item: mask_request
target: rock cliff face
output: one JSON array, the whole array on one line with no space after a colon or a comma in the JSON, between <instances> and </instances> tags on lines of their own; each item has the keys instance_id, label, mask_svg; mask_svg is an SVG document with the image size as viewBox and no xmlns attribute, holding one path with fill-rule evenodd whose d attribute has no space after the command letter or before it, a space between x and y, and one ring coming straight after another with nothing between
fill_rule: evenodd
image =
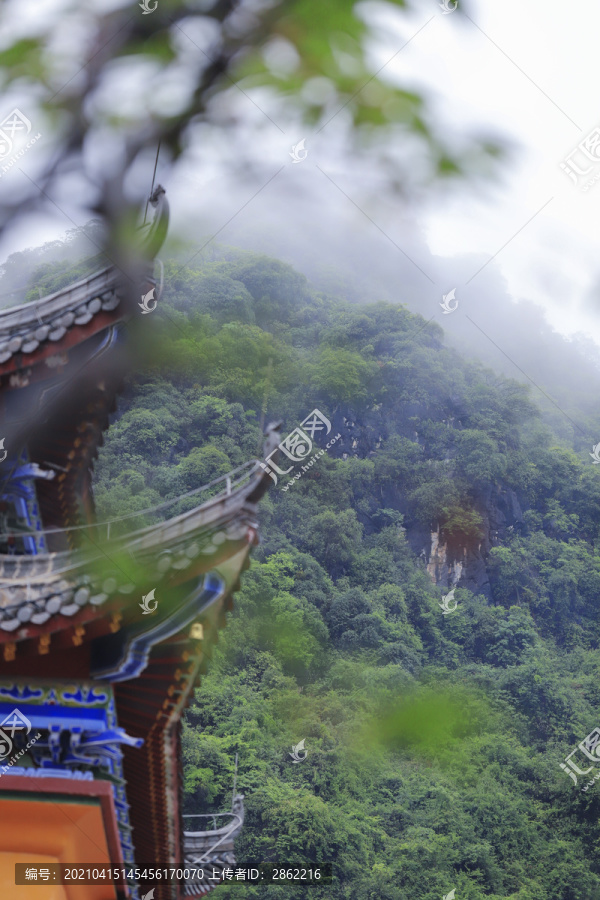
<instances>
[{"instance_id":1,"label":"rock cliff face","mask_svg":"<svg viewBox=\"0 0 600 900\"><path fill-rule=\"evenodd\" d=\"M429 553L424 549L424 555L427 560L426 569L434 583L448 588L459 584L465 568L467 555L466 548L462 548L462 558L456 558L456 553L450 554L447 542L443 541L440 527L435 531L431 531Z\"/></svg>"},{"instance_id":2,"label":"rock cliff face","mask_svg":"<svg viewBox=\"0 0 600 900\"><path fill-rule=\"evenodd\" d=\"M469 546L449 546L438 523L432 521L430 529L425 529L412 521L403 484L396 484L384 492L380 506L398 511L405 516L406 537L413 551L421 560L433 582L445 590L455 586L468 588L474 593L490 597L490 586L487 569L487 559L492 548L503 543L511 531L523 528L523 513L516 493L497 484L480 492L476 499L475 508L482 518L483 537L477 544ZM419 443L419 435L406 420L409 411L412 417L424 411L412 405L410 410L404 409L397 420L380 408L375 407L360 415L348 409L335 413L332 424L344 437L329 453L336 456L364 458L375 458L379 449L392 431ZM367 514L360 518L366 534L374 530L374 525ZM392 420L394 429L388 428Z\"/></svg>"},{"instance_id":3,"label":"rock cliff face","mask_svg":"<svg viewBox=\"0 0 600 900\"><path fill-rule=\"evenodd\" d=\"M449 547L448 542L444 542L439 526L428 535L412 535L408 529L409 540L415 549L414 537L421 543L419 553L426 562L427 571L434 583L444 588L459 586L470 589L474 593L483 594L488 597L490 593L486 562L489 552L493 547L503 543L510 531L519 530L523 527L523 515L518 499L514 491L496 486L488 489L479 499L477 509L483 520L484 537L475 547Z\"/></svg>"}]
</instances>

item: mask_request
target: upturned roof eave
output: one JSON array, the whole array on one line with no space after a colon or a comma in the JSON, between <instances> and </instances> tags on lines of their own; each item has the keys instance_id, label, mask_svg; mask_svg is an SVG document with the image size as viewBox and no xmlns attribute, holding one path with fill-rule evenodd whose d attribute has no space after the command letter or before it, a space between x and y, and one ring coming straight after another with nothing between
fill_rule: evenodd
<instances>
[{"instance_id":1,"label":"upturned roof eave","mask_svg":"<svg viewBox=\"0 0 600 900\"><path fill-rule=\"evenodd\" d=\"M248 503L255 505L258 492L266 474L257 467L256 471L250 474L249 480L229 493L222 493L187 511L164 521L137 530L119 538L119 543L139 551L152 551L159 543L163 549L168 545L201 533L205 528L217 526L233 517ZM90 554L78 560L73 551L67 551L31 556L19 556L0 554L0 586L8 586L17 581L46 581L49 574L62 577L89 566L91 559L97 558ZM4 562L17 569L15 574L5 578L2 573ZM54 562L50 573L47 565ZM102 523L88 527L102 527Z\"/></svg>"},{"instance_id":2,"label":"upturned roof eave","mask_svg":"<svg viewBox=\"0 0 600 900\"><path fill-rule=\"evenodd\" d=\"M76 282L70 284L53 293L37 299L4 309L0 309L0 330L4 330L6 322L14 318L18 320L25 311L33 313L26 322L38 322L36 311L57 312L62 311L63 307L60 303L54 307L51 306L55 301L59 301L77 296L77 302L81 302L88 297L89 291L93 285L94 291L113 284L117 277L116 268L111 264L90 274ZM86 287L89 288L84 295L82 289Z\"/></svg>"}]
</instances>

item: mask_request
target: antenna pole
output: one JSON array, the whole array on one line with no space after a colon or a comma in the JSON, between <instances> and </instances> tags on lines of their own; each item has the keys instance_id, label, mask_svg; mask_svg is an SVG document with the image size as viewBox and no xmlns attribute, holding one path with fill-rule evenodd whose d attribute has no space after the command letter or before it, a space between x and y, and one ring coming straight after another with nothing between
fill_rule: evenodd
<instances>
[{"instance_id":1,"label":"antenna pole","mask_svg":"<svg viewBox=\"0 0 600 900\"><path fill-rule=\"evenodd\" d=\"M273 364L273 358L269 356L265 386L261 411L260 426L260 432L258 450L259 453L262 446L262 435L264 430L265 418L269 394L270 393Z\"/></svg>"},{"instance_id":2,"label":"antenna pole","mask_svg":"<svg viewBox=\"0 0 600 900\"><path fill-rule=\"evenodd\" d=\"M235 760L234 779L233 785L232 808L232 812L233 810L234 801L236 796L237 781L238 761L238 754L236 750Z\"/></svg>"}]
</instances>

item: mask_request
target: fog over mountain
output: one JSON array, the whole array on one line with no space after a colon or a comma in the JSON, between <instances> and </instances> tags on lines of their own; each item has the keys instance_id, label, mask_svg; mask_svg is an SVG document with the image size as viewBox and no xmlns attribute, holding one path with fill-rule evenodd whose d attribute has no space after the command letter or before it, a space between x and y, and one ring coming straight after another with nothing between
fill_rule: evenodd
<instances>
[{"instance_id":1,"label":"fog over mountain","mask_svg":"<svg viewBox=\"0 0 600 900\"><path fill-rule=\"evenodd\" d=\"M340 296L357 303L384 301L401 304L426 319L428 329L443 328L446 342L468 356L530 387L532 399L540 406L553 429L567 444L580 451L600 439L600 347L588 336L565 337L550 327L543 309L526 298L513 299L495 261L479 253L450 259L432 255L422 231L407 211L403 219L372 210L364 197L359 208L333 187L320 207L316 202L314 190L306 191L298 179L291 186L285 182L260 194L222 230L218 220L228 221L219 208L219 220L209 194L203 198L202 226L183 244L181 232L170 243L182 261L191 260L192 267L205 257L223 254L226 247L247 249L289 262L321 293ZM12 255L2 269L0 288L3 303L23 302L28 283L31 297L39 295L35 285L55 260L70 265L93 249L93 244L73 229L60 241ZM458 306L453 313L443 314L442 297L453 289ZM177 214L181 185L175 184L173 205ZM229 196L224 206L234 210L239 197Z\"/></svg>"},{"instance_id":2,"label":"fog over mountain","mask_svg":"<svg viewBox=\"0 0 600 900\"><path fill-rule=\"evenodd\" d=\"M588 335L563 336L550 325L544 309L526 297L512 298L497 261L481 253L447 258L433 255L421 228L407 208L404 218L392 215L378 202L371 207L367 196L361 198L360 208L318 175L327 194L319 204L315 196L315 181L307 191L298 181L262 192L221 231L222 225L236 209L230 197L226 215L205 214L197 239L182 252L182 259L190 259L202 246L207 254L217 242L262 253L290 262L319 292L341 294L353 302L364 302L364 298L402 304L444 330L447 342L465 354L530 387L532 400L539 404L557 434L578 448L600 439L600 346ZM453 313L443 314L441 297L454 289L458 307ZM549 301L556 301L556 291L549 286Z\"/></svg>"}]
</instances>

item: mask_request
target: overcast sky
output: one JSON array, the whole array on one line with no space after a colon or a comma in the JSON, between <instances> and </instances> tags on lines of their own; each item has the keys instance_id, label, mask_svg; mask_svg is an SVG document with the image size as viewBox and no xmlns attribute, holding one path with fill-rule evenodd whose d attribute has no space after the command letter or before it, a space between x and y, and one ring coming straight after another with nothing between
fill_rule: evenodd
<instances>
[{"instance_id":1,"label":"overcast sky","mask_svg":"<svg viewBox=\"0 0 600 900\"><path fill-rule=\"evenodd\" d=\"M587 192L578 189L558 165L600 122L595 73L600 16L600 6L591 0L575 0L567 5L556 0L503 0L502 4L474 0L467 9L472 22L451 14L436 16L391 64L400 77L408 78L417 71L416 83L434 86L440 96L439 112L449 123L486 124L511 138L515 148L511 162L505 167L502 183L482 196L463 188L445 201L430 205L422 217L432 252L447 256L478 250L494 256L514 298L528 298L545 305L552 323L562 331L589 330L599 341L600 327L595 289L599 281L598 225L600 221L600 186L592 185Z\"/></svg>"},{"instance_id":2,"label":"overcast sky","mask_svg":"<svg viewBox=\"0 0 600 900\"><path fill-rule=\"evenodd\" d=\"M421 279L423 293L437 295L454 287L461 298L462 284L455 280L459 269L467 292L479 286L475 274L489 258L502 275L512 298L533 300L544 307L553 326L565 334L584 330L600 342L600 322L596 301L600 272L597 235L600 216L600 182L585 191L575 185L559 165L600 122L596 97L596 43L600 18L600 7L589 0L578 0L568 7L553 0L531 0L527 5L511 0L495 3L473 0L466 9L469 18L443 13L436 3L424 3L410 17L390 15L384 5L369 4L368 19L377 27L372 46L373 71L385 66L385 77L425 90L438 121L445 122L448 134L478 134L500 138L511 147L494 183L461 184L452 189L436 189L426 199L411 207L378 193L372 172L354 171L330 126L315 137L287 126L285 136L272 129L253 135L256 156L269 161L274 172L292 142L306 136L307 160L288 168L240 212L236 210L253 195L253 189L232 188L231 149L224 140L211 166L199 150L198 165L183 170L173 184L173 197L182 186L181 207L194 208L199 233L206 233L235 217L219 234L219 240L251 241L267 220L282 253L286 239L306 249L314 235L313 254L327 255L328 240L322 241L323 220L336 224L329 232L332 243L339 228L352 235L369 234L384 244L393 240L431 277ZM434 268L418 245L422 236L438 261ZM316 166L329 173L345 195L325 183ZM212 216L206 219L201 198L210 206ZM591 161L590 180L600 168ZM582 155L574 160L583 169ZM248 117L261 117L254 109Z\"/></svg>"},{"instance_id":3,"label":"overcast sky","mask_svg":"<svg viewBox=\"0 0 600 900\"><path fill-rule=\"evenodd\" d=\"M203 243L215 234L218 241L253 245L289 257L299 265L308 257L339 265L343 258L335 247L359 240L398 258L397 278L428 299L435 313L441 293L454 288L459 299L483 284L477 272L489 259L488 274L501 275L514 300L528 299L543 305L552 324L563 332L586 331L600 343L600 323L596 299L600 277L596 235L600 210L600 181L584 192L560 169L560 163L600 122L600 114L595 97L600 6L589 0L575 0L568 7L556 0L502 0L501 4L475 0L464 6L469 18L453 13L445 14L434 0L409 15L391 15L384 4L369 3L364 13L376 31L369 48L374 72L384 66L384 77L425 91L438 122L442 122L449 136L480 134L508 141L511 149L496 181L435 189L416 204L393 199L379 189L376 171L357 169L343 144L343 115L315 137L290 118L272 124L265 119L270 99L259 91L252 94L253 104L241 94L230 102L245 121L246 132L236 131L237 146L228 130L197 133L190 159L170 174L159 164L158 176L166 185L173 209L172 234ZM0 247L0 256L57 236L73 224L59 215L17 227ZM61 0L26 0L19 6L21 27L39 8L57 15ZM292 144L305 137L308 157L295 166L288 155ZM250 176L240 161L251 155L257 168ZM122 93L134 105L139 102L133 86ZM21 166L35 166L33 147Z\"/></svg>"}]
</instances>

